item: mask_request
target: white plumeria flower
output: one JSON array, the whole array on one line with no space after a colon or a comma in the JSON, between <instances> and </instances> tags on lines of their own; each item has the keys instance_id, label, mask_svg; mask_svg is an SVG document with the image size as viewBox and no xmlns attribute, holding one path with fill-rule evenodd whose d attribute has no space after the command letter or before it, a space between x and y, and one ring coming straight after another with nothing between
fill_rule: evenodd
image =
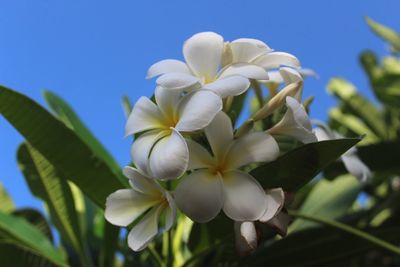
<instances>
[{"instance_id":1,"label":"white plumeria flower","mask_svg":"<svg viewBox=\"0 0 400 267\"><path fill-rule=\"evenodd\" d=\"M235 243L236 249L241 256L248 255L256 249L258 244L258 239L255 222L251 221L246 221L244 222L235 222L234 226L235 236ZM269 190L266 193L266 199L268 207L263 215L259 220L259 222L269 224L272 219L278 215L283 207L285 199L284 198L284 192L280 187L275 189Z\"/></svg>"},{"instance_id":2,"label":"white plumeria flower","mask_svg":"<svg viewBox=\"0 0 400 267\"><path fill-rule=\"evenodd\" d=\"M137 220L140 216L144 215L134 226L131 230L128 236L128 244L131 249L135 251L143 250L154 238L157 234L163 231L168 231L172 226L175 220L176 214L176 206L174 201L169 192L165 190L153 180L149 179L145 177L135 169L131 167L125 167L123 171L126 177L128 177L132 189L121 189L113 193L107 198L105 212L105 218L112 224L125 227ZM165 217L165 224L160 228L160 217Z\"/></svg>"},{"instance_id":3,"label":"white plumeria flower","mask_svg":"<svg viewBox=\"0 0 400 267\"><path fill-rule=\"evenodd\" d=\"M287 110L281 121L279 122L273 127L267 131L269 134L276 135L283 135L290 136L306 144L313 142L317 142L317 138L312 129L311 122L303 105L298 102L295 98L288 96L287 95L286 100Z\"/></svg>"},{"instance_id":4,"label":"white plumeria flower","mask_svg":"<svg viewBox=\"0 0 400 267\"><path fill-rule=\"evenodd\" d=\"M178 206L188 217L197 222L208 222L217 216L222 209L228 217L236 221L250 221L259 219L265 212L267 203L264 191L258 182L249 174L239 170L239 168L250 163L271 161L277 158L279 154L279 149L275 140L269 135L263 132L253 132L234 140L231 121L225 113L220 112L205 129L205 133L212 150L214 157L210 155L208 151L196 142L188 141L190 156L189 170L194 171L183 179L176 189L176 201Z\"/></svg>"},{"instance_id":5,"label":"white plumeria flower","mask_svg":"<svg viewBox=\"0 0 400 267\"><path fill-rule=\"evenodd\" d=\"M182 175L187 169L189 158L189 154L186 142L180 132L191 132L202 129L210 123L214 117L222 108L222 102L220 97L211 91L205 90L195 91L187 94L182 97L180 92L168 90L158 87L155 92L155 98L157 105L149 99L145 97L141 97L136 103L128 119L126 126L126 135L129 135L145 131L132 145L131 153L134 165L145 175L162 179L173 179Z\"/></svg>"},{"instance_id":6,"label":"white plumeria flower","mask_svg":"<svg viewBox=\"0 0 400 267\"><path fill-rule=\"evenodd\" d=\"M261 41L256 39L245 38L241 38L225 44L225 61L224 59L225 64L230 64L247 63L256 65L266 70L276 69L285 66L297 69L300 68L300 63L298 59L294 56L288 53L282 52L276 52L269 48L265 43Z\"/></svg>"},{"instance_id":7,"label":"white plumeria flower","mask_svg":"<svg viewBox=\"0 0 400 267\"><path fill-rule=\"evenodd\" d=\"M356 147L352 147L340 158L348 172L357 178L360 182L366 182L370 180L372 176L370 169L361 161L357 155L357 151ZM316 122L317 126L320 127L313 129L318 139L318 141L331 140L343 138L343 136L336 132L331 130L328 126L320 122Z\"/></svg>"},{"instance_id":8,"label":"white plumeria flower","mask_svg":"<svg viewBox=\"0 0 400 267\"><path fill-rule=\"evenodd\" d=\"M147 78L152 78L161 75L157 80L157 84L165 88L178 90L198 88L203 88L211 90L223 97L240 95L248 89L250 84L248 78L252 79L263 80L268 79L268 74L263 68L254 64L242 63L231 64L221 69L222 65L224 50L224 41L222 36L212 32L203 32L194 35L186 41L183 47L183 53L186 63L178 60L170 59L160 61L156 63L149 68Z\"/></svg>"}]
</instances>

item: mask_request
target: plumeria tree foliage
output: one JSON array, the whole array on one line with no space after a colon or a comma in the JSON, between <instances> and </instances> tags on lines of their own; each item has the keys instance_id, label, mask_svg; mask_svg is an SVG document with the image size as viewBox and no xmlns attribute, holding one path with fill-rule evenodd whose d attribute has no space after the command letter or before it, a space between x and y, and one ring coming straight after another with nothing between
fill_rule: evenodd
<instances>
[{"instance_id":1,"label":"plumeria tree foliage","mask_svg":"<svg viewBox=\"0 0 400 267\"><path fill-rule=\"evenodd\" d=\"M172 59L162 60L149 67L147 78L155 80L154 92L140 98L132 105L126 96L122 102L127 115L126 138L132 138L131 161L121 168L65 101L47 90L44 94L49 110L10 88L0 87L0 112L26 139L17 150L17 160L31 192L45 203L46 215L31 209L16 209L10 196L0 186L0 263L5 266L300 266L327 266L348 263L358 266L372 266L388 258L393 267L399 260L400 250L393 242L399 241L400 229L395 223L398 213L398 159L394 156L399 149L398 140L399 130L397 98L398 58L394 55L384 59L382 67L371 52L363 54L362 59L374 91L385 108L379 108L357 93L354 87L343 80L335 79L329 85L329 89L340 101L338 107L331 110L329 124L309 120L310 99L302 100L305 77L315 75L311 70L304 69L296 57L288 53L275 51L262 41L248 38L226 41L218 33L204 32L193 35L183 45L183 61ZM368 19L373 30L388 40L395 51L400 45L395 32ZM50 228L56 228L61 242L55 242Z\"/></svg>"}]
</instances>

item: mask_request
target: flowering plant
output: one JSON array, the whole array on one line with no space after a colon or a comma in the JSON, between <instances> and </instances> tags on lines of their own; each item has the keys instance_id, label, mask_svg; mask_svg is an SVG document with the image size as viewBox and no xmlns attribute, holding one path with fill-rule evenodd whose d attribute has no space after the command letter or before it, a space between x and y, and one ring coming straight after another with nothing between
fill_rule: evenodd
<instances>
[{"instance_id":1,"label":"flowering plant","mask_svg":"<svg viewBox=\"0 0 400 267\"><path fill-rule=\"evenodd\" d=\"M195 34L183 44L184 61L169 59L156 63L149 68L147 77L156 83L153 96L139 98L132 107L125 97L123 104L128 113L125 135L134 141L131 146L131 162L122 169L65 101L47 90L44 94L50 112L26 96L0 85L0 113L26 139L17 150L17 162L31 192L45 203L46 214L33 209L16 207L0 183L0 266L161 266L335 266L339 265L370 266L397 266L400 249L390 242L399 241L399 157L399 62L398 55L400 35L368 18L370 28L390 44L393 53L380 63L372 52L362 53L362 63L381 106L377 106L358 93L355 87L343 79L333 78L327 88L341 103L330 111L328 124L308 119L312 98L303 100L305 77L317 75L312 71L302 68L298 59L287 53L274 51L260 40L241 38L228 43L218 34L209 32ZM53 239L54 229L59 238Z\"/></svg>"}]
</instances>

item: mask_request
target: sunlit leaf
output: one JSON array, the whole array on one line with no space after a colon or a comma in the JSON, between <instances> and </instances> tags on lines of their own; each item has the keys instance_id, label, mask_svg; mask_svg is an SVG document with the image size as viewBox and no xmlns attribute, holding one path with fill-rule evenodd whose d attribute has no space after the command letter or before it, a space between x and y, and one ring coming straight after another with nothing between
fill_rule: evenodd
<instances>
[{"instance_id":1,"label":"sunlit leaf","mask_svg":"<svg viewBox=\"0 0 400 267\"><path fill-rule=\"evenodd\" d=\"M390 43L395 50L400 51L400 34L388 27L375 21L370 18L367 17L366 20L368 25L371 29L373 32L386 41Z\"/></svg>"},{"instance_id":2,"label":"sunlit leaf","mask_svg":"<svg viewBox=\"0 0 400 267\"><path fill-rule=\"evenodd\" d=\"M34 101L23 95L10 89L4 87L0 87L0 112L27 140L36 149L59 171L66 177L72 181L88 196L100 207L104 207L105 201L108 195L124 186L115 175L102 158L98 157L76 134Z\"/></svg>"},{"instance_id":3,"label":"sunlit leaf","mask_svg":"<svg viewBox=\"0 0 400 267\"><path fill-rule=\"evenodd\" d=\"M332 181L322 179L315 185L298 211L303 213L317 215L329 219L335 219L345 215L356 199L362 187L359 181L354 177L350 175L346 175L339 177ZM289 229L290 231L297 231L312 226L318 225L302 219L296 219L291 225Z\"/></svg>"},{"instance_id":4,"label":"sunlit leaf","mask_svg":"<svg viewBox=\"0 0 400 267\"><path fill-rule=\"evenodd\" d=\"M0 244L4 245L5 244L9 245L11 244L22 249L31 251L38 256L56 265L57 266L68 266L61 254L57 249L53 247L49 240L37 228L26 221L26 220L19 218L0 212L0 231L1 235ZM7 264L7 262L19 262L21 259L12 255L13 254L4 255L5 250L1 250L0 262L3 264ZM23 266L14 264L9 266ZM34 266L33 264L28 266Z\"/></svg>"},{"instance_id":5,"label":"sunlit leaf","mask_svg":"<svg viewBox=\"0 0 400 267\"><path fill-rule=\"evenodd\" d=\"M0 181L0 212L9 213L11 212L15 209L15 205L12 199L9 195L4 187Z\"/></svg>"}]
</instances>

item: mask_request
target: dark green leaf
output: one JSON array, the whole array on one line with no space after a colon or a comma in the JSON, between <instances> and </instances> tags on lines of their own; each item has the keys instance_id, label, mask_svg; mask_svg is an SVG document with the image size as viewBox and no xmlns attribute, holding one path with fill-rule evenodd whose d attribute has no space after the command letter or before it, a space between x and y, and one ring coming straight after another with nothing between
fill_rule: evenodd
<instances>
[{"instance_id":1,"label":"dark green leaf","mask_svg":"<svg viewBox=\"0 0 400 267\"><path fill-rule=\"evenodd\" d=\"M52 242L53 242L53 238L50 227L47 221L43 215L38 211L33 209L27 208L23 208L25 209L20 209L16 210L12 213L14 216L22 218L26 220L33 225L39 230Z\"/></svg>"},{"instance_id":2,"label":"dark green leaf","mask_svg":"<svg viewBox=\"0 0 400 267\"><path fill-rule=\"evenodd\" d=\"M2 236L0 240L1 244L13 245L23 249L32 251L35 254L58 266L68 266L61 254L57 249L53 247L49 240L37 228L26 221L26 220L19 218L0 212L0 231ZM12 259L14 258L11 254L5 255L3 254L0 261L3 265L6 256L10 258L7 260L19 260L18 258ZM20 265L8 265L11 266L22 266Z\"/></svg>"},{"instance_id":3,"label":"dark green leaf","mask_svg":"<svg viewBox=\"0 0 400 267\"><path fill-rule=\"evenodd\" d=\"M268 188L282 187L286 191L297 191L311 180L328 165L339 158L345 152L360 141L360 138L348 138L344 139L341 139L317 142L304 145L293 150L285 154L274 161L263 165L251 171L251 175L257 179L263 187Z\"/></svg>"},{"instance_id":4,"label":"dark green leaf","mask_svg":"<svg viewBox=\"0 0 400 267\"><path fill-rule=\"evenodd\" d=\"M99 158L75 133L54 117L46 110L29 98L19 93L4 87L0 87L0 112L27 140L36 149L59 171L66 177L73 182L99 206L103 208L106 199L108 195L124 186L118 179L102 158Z\"/></svg>"},{"instance_id":5,"label":"dark green leaf","mask_svg":"<svg viewBox=\"0 0 400 267\"><path fill-rule=\"evenodd\" d=\"M373 171L388 174L400 174L400 159L399 155L400 151L400 142L383 142L375 144L365 146L361 146L357 148L358 155L363 162ZM324 174L329 178L342 174L347 172L344 166L341 162L335 162L328 167L324 170Z\"/></svg>"},{"instance_id":6,"label":"dark green leaf","mask_svg":"<svg viewBox=\"0 0 400 267\"><path fill-rule=\"evenodd\" d=\"M64 100L55 94L49 91L44 91L43 95L50 108L64 124L75 132L92 150L97 156L103 159L106 164L112 169L116 176L120 178L123 183L127 180L121 176L121 169L119 165L111 155L106 149L91 132L80 119L78 115L74 111Z\"/></svg>"},{"instance_id":7,"label":"dark green leaf","mask_svg":"<svg viewBox=\"0 0 400 267\"><path fill-rule=\"evenodd\" d=\"M240 266L262 266L285 267L326 266L330 264L329 266L348 266L346 265L339 265L342 261L351 257L362 256L369 250L376 247L371 243L367 242L355 236L336 230L329 228L313 228L307 230L294 233L283 239L261 248L253 255L242 260ZM384 228L369 230L367 232L379 238L389 241L394 241L400 238L400 227L392 227L390 228Z\"/></svg>"},{"instance_id":8,"label":"dark green leaf","mask_svg":"<svg viewBox=\"0 0 400 267\"><path fill-rule=\"evenodd\" d=\"M17 154L18 162L32 193L44 201L49 209L52 220L61 234L63 240L73 247L80 256L81 260L87 261L84 265L89 265L90 260L89 255L86 249L86 244L84 240L78 220L78 215L76 211L72 194L66 178L61 175L38 151L28 144L24 144L20 146Z\"/></svg>"}]
</instances>

